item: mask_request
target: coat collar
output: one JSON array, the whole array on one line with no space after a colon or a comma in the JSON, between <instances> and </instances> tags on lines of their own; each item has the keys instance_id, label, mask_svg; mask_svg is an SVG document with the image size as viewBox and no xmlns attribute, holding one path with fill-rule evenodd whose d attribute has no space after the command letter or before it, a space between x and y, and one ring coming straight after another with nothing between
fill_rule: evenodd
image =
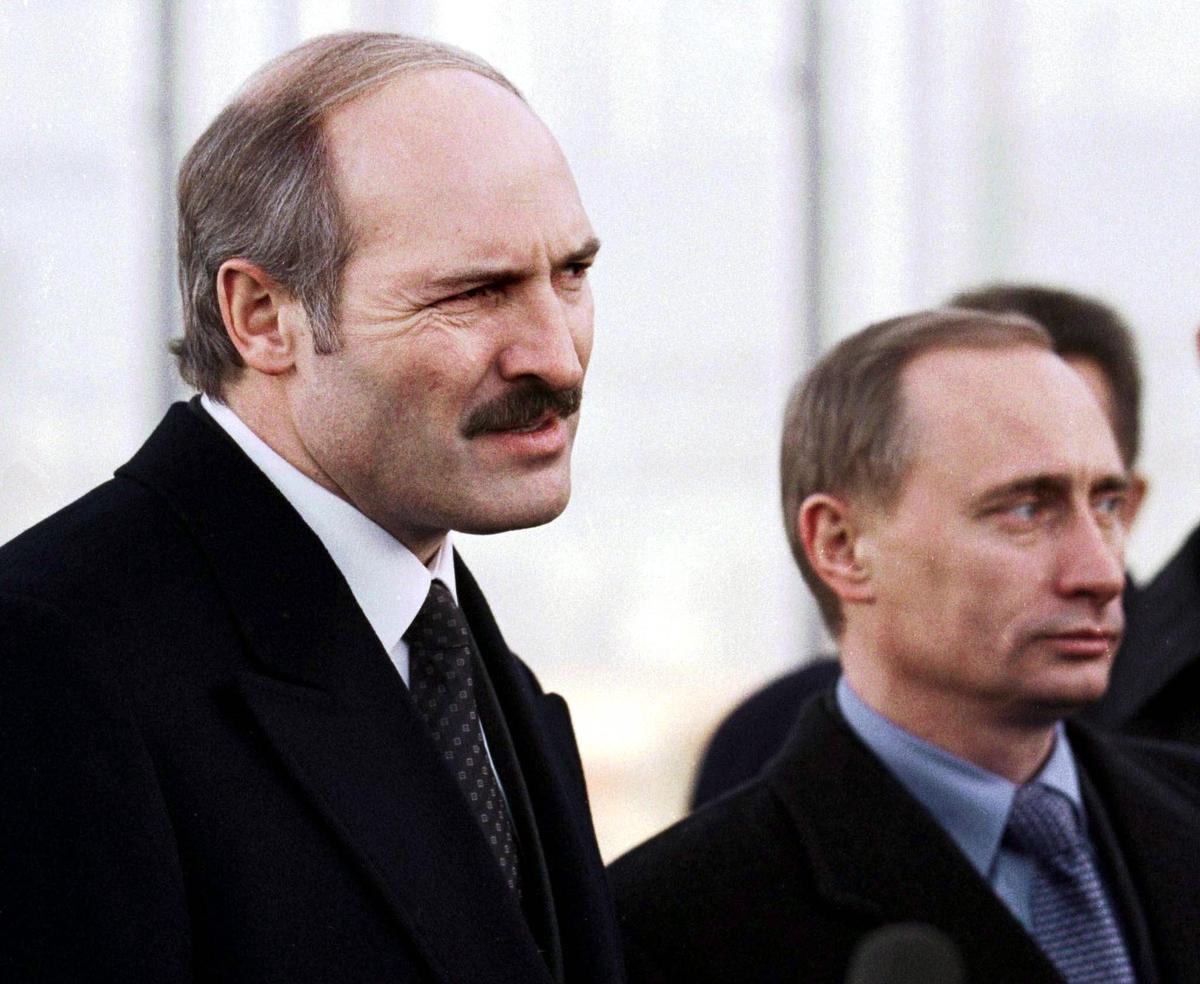
<instances>
[{"instance_id":1,"label":"coat collar","mask_svg":"<svg viewBox=\"0 0 1200 984\"><path fill-rule=\"evenodd\" d=\"M831 693L806 705L783 751L764 774L766 782L788 814L813 875L816 891L834 908L872 924L918 921L937 926L958 943L973 974L995 968L995 975L971 980L1058 982L1058 975L1030 937L935 821L848 728L835 707Z\"/></svg>"},{"instance_id":2,"label":"coat collar","mask_svg":"<svg viewBox=\"0 0 1200 984\"><path fill-rule=\"evenodd\" d=\"M543 694L534 676L521 661L512 658L487 662L489 677L499 705L504 708L504 727L510 738L509 747L520 750L519 773L525 780L511 793L527 799L523 807L536 822L537 837L546 860L546 894L550 902L546 930L560 935L562 970L567 980L621 981L620 939L588 805L586 783L566 702L556 694ZM482 653L509 651L485 598L470 571L456 555L459 601Z\"/></svg>"},{"instance_id":3,"label":"coat collar","mask_svg":"<svg viewBox=\"0 0 1200 984\"><path fill-rule=\"evenodd\" d=\"M1117 859L1110 866L1139 911L1126 913L1127 922L1133 922L1149 940L1143 948L1152 952L1159 979L1167 982L1196 979L1196 956L1200 951L1200 880L1196 875L1200 857L1200 752L1189 746L1103 734L1080 726L1069 726L1078 761L1096 800L1088 809L1105 819L1105 829L1099 832L1098 847ZM1143 966L1152 959L1143 954ZM1138 978L1150 982L1149 974Z\"/></svg>"},{"instance_id":4,"label":"coat collar","mask_svg":"<svg viewBox=\"0 0 1200 984\"><path fill-rule=\"evenodd\" d=\"M161 495L204 554L245 641L249 659L234 673L231 694L245 705L275 754L444 981L488 980L513 984L552 980L525 921L509 894L452 778L442 765L397 673L328 553L290 505L227 436L198 409L177 403L138 453L117 473ZM465 605L472 628L487 608L480 597ZM487 639L504 645L488 614Z\"/></svg>"},{"instance_id":5,"label":"coat collar","mask_svg":"<svg viewBox=\"0 0 1200 984\"><path fill-rule=\"evenodd\" d=\"M1088 714L1097 723L1119 726L1128 721L1177 674L1200 656L1200 530L1199 526L1152 582L1136 593L1127 613L1128 623L1125 643L1117 655L1107 694Z\"/></svg>"}]
</instances>

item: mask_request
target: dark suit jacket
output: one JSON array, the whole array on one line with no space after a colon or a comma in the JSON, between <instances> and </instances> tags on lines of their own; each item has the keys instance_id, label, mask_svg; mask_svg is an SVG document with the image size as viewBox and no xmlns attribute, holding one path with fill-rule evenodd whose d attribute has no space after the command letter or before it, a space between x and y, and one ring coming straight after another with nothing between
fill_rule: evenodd
<instances>
[{"instance_id":1,"label":"dark suit jacket","mask_svg":"<svg viewBox=\"0 0 1200 984\"><path fill-rule=\"evenodd\" d=\"M784 749L759 778L697 812L615 862L610 869L633 982L842 984L851 951L865 934L885 924L913 920L938 926L961 946L970 984L1049 984L1059 977L1026 932L923 807L911 797L845 724L829 694L807 705ZM1119 739L1069 725L1096 845L1108 874L1140 984L1200 982L1200 754L1186 747Z\"/></svg>"},{"instance_id":2,"label":"dark suit jacket","mask_svg":"<svg viewBox=\"0 0 1200 984\"><path fill-rule=\"evenodd\" d=\"M1128 610L1128 624L1125 641L1116 660L1109 693L1091 712L1098 722L1136 734L1200 743L1200 528L1196 529L1162 571L1142 590Z\"/></svg>"},{"instance_id":3,"label":"dark suit jacket","mask_svg":"<svg viewBox=\"0 0 1200 984\"><path fill-rule=\"evenodd\" d=\"M507 649L478 587L459 561L458 593L491 681L481 695L481 713L521 838L526 912L508 894L476 823L409 702L405 687L324 547L281 495L199 407L179 404L115 478L0 549L0 978L6 981L437 982L607 982L621 979L619 943L565 703L541 692L531 672Z\"/></svg>"}]
</instances>

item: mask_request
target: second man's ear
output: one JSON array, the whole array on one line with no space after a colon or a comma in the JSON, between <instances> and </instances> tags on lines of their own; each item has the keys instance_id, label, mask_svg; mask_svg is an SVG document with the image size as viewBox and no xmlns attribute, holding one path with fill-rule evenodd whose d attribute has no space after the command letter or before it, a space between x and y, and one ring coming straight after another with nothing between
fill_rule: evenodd
<instances>
[{"instance_id":1,"label":"second man's ear","mask_svg":"<svg viewBox=\"0 0 1200 984\"><path fill-rule=\"evenodd\" d=\"M796 520L798 533L810 566L834 593L843 601L868 601L873 599L870 571L862 561L859 540L860 532L855 523L851 506L840 498L822 493L809 496L801 505Z\"/></svg>"},{"instance_id":2,"label":"second man's ear","mask_svg":"<svg viewBox=\"0 0 1200 984\"><path fill-rule=\"evenodd\" d=\"M258 266L239 257L224 262L218 271L216 281L219 306L227 335L248 367L268 375L278 375L292 369L298 340L297 310L299 306L290 293Z\"/></svg>"}]
</instances>

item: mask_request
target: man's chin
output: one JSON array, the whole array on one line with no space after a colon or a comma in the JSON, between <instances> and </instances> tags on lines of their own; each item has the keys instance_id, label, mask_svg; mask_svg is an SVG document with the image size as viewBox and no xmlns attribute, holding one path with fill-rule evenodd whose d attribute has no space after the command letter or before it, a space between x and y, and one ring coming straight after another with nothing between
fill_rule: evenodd
<instances>
[{"instance_id":1,"label":"man's chin","mask_svg":"<svg viewBox=\"0 0 1200 984\"><path fill-rule=\"evenodd\" d=\"M1106 668L1100 677L1089 676L1063 683L1057 686L1047 687L1032 697L1028 704L1031 717L1041 722L1053 722L1073 714L1101 699L1107 690L1108 673Z\"/></svg>"},{"instance_id":2,"label":"man's chin","mask_svg":"<svg viewBox=\"0 0 1200 984\"><path fill-rule=\"evenodd\" d=\"M507 496L498 496L485 504L460 516L451 528L464 533L486 535L535 527L547 524L562 514L568 504L570 496L570 486L568 481L563 489L536 496L521 496L518 490Z\"/></svg>"}]
</instances>

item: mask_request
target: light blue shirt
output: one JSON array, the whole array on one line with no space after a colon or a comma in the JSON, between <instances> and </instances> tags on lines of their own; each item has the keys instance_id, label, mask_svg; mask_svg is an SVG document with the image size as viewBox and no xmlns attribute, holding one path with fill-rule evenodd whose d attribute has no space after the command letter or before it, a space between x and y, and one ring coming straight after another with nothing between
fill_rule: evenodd
<instances>
[{"instance_id":1,"label":"light blue shirt","mask_svg":"<svg viewBox=\"0 0 1200 984\"><path fill-rule=\"evenodd\" d=\"M836 689L837 704L851 729L869 747L911 795L926 808L1019 921L1029 930L1031 926L1031 892L1034 870L1032 861L1002 846L1002 839L1017 786L1008 780L979 767L913 735L873 710L853 691L843 675ZM1076 767L1062 723L1057 726L1052 754L1034 780L1062 792L1074 806L1082 822L1086 820Z\"/></svg>"}]
</instances>

